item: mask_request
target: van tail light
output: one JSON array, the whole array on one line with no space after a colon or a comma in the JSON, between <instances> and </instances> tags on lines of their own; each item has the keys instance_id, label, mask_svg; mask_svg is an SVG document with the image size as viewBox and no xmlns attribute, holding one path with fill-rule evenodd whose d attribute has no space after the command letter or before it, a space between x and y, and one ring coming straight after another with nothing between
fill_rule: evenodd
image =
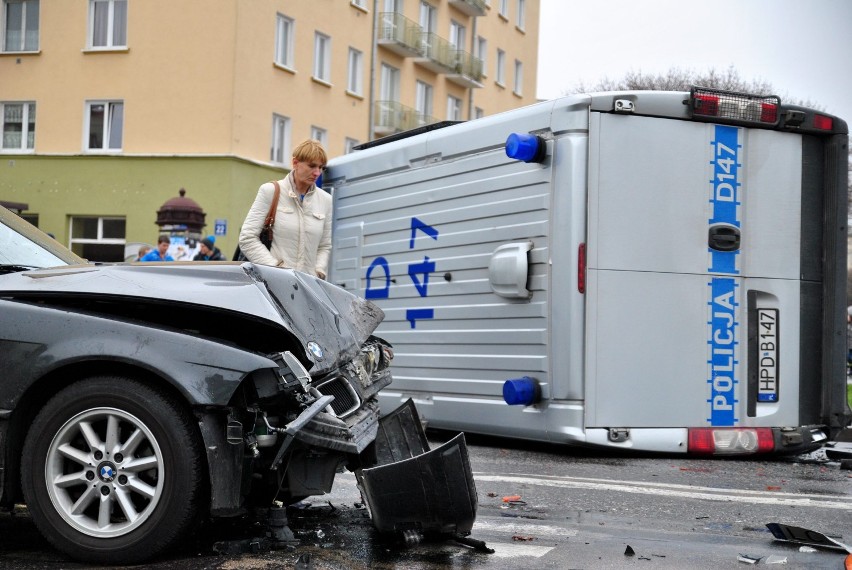
<instances>
[{"instance_id":1,"label":"van tail light","mask_svg":"<svg viewBox=\"0 0 852 570\"><path fill-rule=\"evenodd\" d=\"M580 243L578 250L578 292L585 295L586 285L586 243Z\"/></svg>"},{"instance_id":2,"label":"van tail light","mask_svg":"<svg viewBox=\"0 0 852 570\"><path fill-rule=\"evenodd\" d=\"M780 98L773 95L757 95L706 88L694 87L690 93L689 105L693 116L710 119L725 119L733 123L773 126L778 124L780 117Z\"/></svg>"},{"instance_id":3,"label":"van tail light","mask_svg":"<svg viewBox=\"0 0 852 570\"><path fill-rule=\"evenodd\" d=\"M725 455L771 453L775 448L773 432L771 428L688 428L688 453L700 455Z\"/></svg>"}]
</instances>

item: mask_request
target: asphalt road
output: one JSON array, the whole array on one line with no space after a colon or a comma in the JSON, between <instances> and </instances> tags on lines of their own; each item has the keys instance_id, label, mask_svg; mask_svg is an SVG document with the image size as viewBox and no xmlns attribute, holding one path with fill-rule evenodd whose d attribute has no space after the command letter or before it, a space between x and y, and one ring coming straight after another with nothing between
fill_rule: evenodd
<instances>
[{"instance_id":1,"label":"asphalt road","mask_svg":"<svg viewBox=\"0 0 852 570\"><path fill-rule=\"evenodd\" d=\"M290 525L299 546L270 550L262 539L265 530L246 521L204 526L180 550L142 567L156 569L312 568L317 569L401 568L412 569L455 568L513 569L518 568L747 568L737 557L786 559L786 568L842 569L844 554L823 549L805 552L797 545L775 541L765 525L774 521L813 529L848 544L852 542L852 473L819 452L793 458L765 460L689 459L678 456L615 456L561 447L468 436L468 443L480 507L471 537L484 542L491 554L455 542L425 540L407 545L400 537L382 536L374 529L351 474L338 474L332 494L312 499L289 511ZM24 510L15 515L0 514L0 568L92 568L69 560L49 547L33 526ZM447 434L429 433L433 448L446 439Z\"/></svg>"}]
</instances>

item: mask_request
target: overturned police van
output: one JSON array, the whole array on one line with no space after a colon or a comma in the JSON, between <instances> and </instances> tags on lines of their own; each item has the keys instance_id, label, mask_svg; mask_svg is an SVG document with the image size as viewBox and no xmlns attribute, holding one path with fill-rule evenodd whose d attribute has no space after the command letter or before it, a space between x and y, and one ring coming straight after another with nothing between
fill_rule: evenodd
<instances>
[{"instance_id":1,"label":"overturned police van","mask_svg":"<svg viewBox=\"0 0 852 570\"><path fill-rule=\"evenodd\" d=\"M0 208L0 496L0 507L8 509L24 501L39 529L52 544L75 559L106 564L135 564L168 550L206 517L228 517L329 492L339 467L355 471L377 529L386 532L413 531L463 537L471 532L477 501L463 434L430 451L414 406L410 403L381 419L376 394L391 383L392 346L372 334L384 315L378 307L322 280L295 271L243 263L89 264L7 210ZM452 508L443 509L429 494L453 500Z\"/></svg>"},{"instance_id":2,"label":"overturned police van","mask_svg":"<svg viewBox=\"0 0 852 570\"><path fill-rule=\"evenodd\" d=\"M378 304L388 315L377 331L397 347L393 385L380 391L382 406L393 406L412 397L431 427L615 450L724 455L798 453L818 447L851 423L846 396L846 280L848 127L845 121L815 109L785 103L773 95L735 93L698 87L684 92L630 91L573 95L458 124L435 125L373 141L329 162L323 186L334 194L334 244L330 280Z\"/></svg>"}]
</instances>

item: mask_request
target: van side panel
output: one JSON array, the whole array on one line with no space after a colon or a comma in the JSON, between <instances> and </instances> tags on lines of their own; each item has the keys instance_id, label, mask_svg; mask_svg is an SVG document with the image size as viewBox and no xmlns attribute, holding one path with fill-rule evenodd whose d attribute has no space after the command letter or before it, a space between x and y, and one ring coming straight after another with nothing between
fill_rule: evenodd
<instances>
[{"instance_id":1,"label":"van side panel","mask_svg":"<svg viewBox=\"0 0 852 570\"><path fill-rule=\"evenodd\" d=\"M576 290L578 241L584 233L587 102L565 99L555 110L552 103L525 108L512 122L498 116L447 128L362 151L334 161L327 175L336 199L332 281L375 301L387 314L377 333L394 345L394 384L380 394L385 409L393 409L398 402L413 396L423 417L433 426L539 439L547 438L546 416L540 412L554 396L582 398L582 364L583 296ZM511 243L523 248L525 279L517 296L501 296L493 291L489 269L498 248ZM508 158L503 147L514 123L526 132L534 125L547 140L548 155L543 163L524 163ZM542 386L542 403L536 406L507 406L502 397L504 381L524 376L535 378ZM560 423L559 430L582 432L582 408L578 402L550 415ZM554 383L551 361L557 351L559 365L573 370L573 387L565 380ZM550 270L556 256L560 292L553 294ZM567 175L554 185L557 169ZM561 321L555 332L551 330L551 318ZM559 341L550 350L552 333ZM554 212L554 203L567 211ZM397 159L404 154L407 165Z\"/></svg>"}]
</instances>

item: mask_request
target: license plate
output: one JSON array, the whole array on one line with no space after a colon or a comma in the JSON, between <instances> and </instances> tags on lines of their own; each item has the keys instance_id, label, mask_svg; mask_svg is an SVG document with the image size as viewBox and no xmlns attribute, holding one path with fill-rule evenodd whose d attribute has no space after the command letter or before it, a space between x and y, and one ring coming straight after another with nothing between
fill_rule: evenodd
<instances>
[{"instance_id":1,"label":"license plate","mask_svg":"<svg viewBox=\"0 0 852 570\"><path fill-rule=\"evenodd\" d=\"M757 402L778 402L778 323L779 311L775 309L765 309L757 308L758 330L757 354L758 362L758 383Z\"/></svg>"}]
</instances>

